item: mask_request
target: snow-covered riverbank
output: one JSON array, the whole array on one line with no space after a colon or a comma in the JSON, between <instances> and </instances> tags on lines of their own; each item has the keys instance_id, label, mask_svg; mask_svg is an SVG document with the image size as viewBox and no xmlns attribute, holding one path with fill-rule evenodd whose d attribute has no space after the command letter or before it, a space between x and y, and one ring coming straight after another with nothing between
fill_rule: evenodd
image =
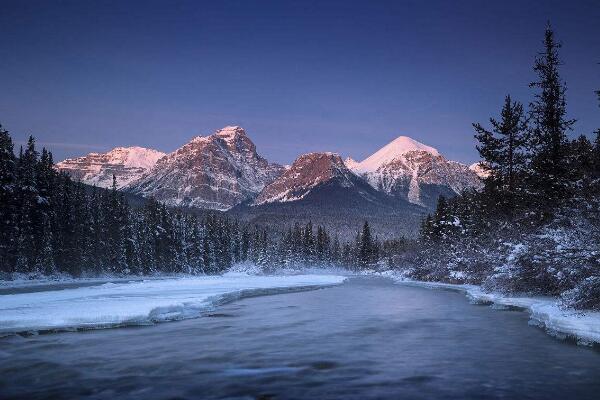
<instances>
[{"instance_id":1,"label":"snow-covered riverbank","mask_svg":"<svg viewBox=\"0 0 600 400\"><path fill-rule=\"evenodd\" d=\"M221 276L155 277L136 281L131 278L100 278L59 281L47 280L8 283L0 288L61 283L83 283L89 287L67 288L59 291L9 294L1 296L0 307L0 333L87 328L98 328L124 325L147 324L155 322L196 317L211 307L224 301L254 295L276 293L342 283L349 272L341 270L307 270L298 275L298 270L277 276L261 276L259 271L250 271L245 269ZM399 284L431 288L463 291L474 303L491 305L498 308L513 307L527 311L530 315L530 324L542 327L550 334L560 338L574 337L579 344L588 345L600 342L600 312L582 312L561 308L556 298L542 297L512 297L497 293L487 293L477 286L408 280L396 271L378 272L370 271L360 275L374 275L390 278ZM99 286L88 286L96 281ZM112 282L102 284L108 279Z\"/></svg>"},{"instance_id":2,"label":"snow-covered riverbank","mask_svg":"<svg viewBox=\"0 0 600 400\"><path fill-rule=\"evenodd\" d=\"M436 282L427 282L411 280L389 271L377 275L389 277L399 284L438 289L448 289L464 292L473 303L480 304L487 304L500 308L508 308L513 307L527 311L530 316L530 323L543 328L550 334L562 339L569 337L574 338L578 344L587 345L600 344L600 312L594 312L588 311L584 312L560 308L558 299L550 297L512 297L497 293L488 293L483 291L481 287L474 285L453 284Z\"/></svg>"},{"instance_id":3,"label":"snow-covered riverbank","mask_svg":"<svg viewBox=\"0 0 600 400\"><path fill-rule=\"evenodd\" d=\"M155 279L136 282L107 283L96 286L28 293L10 294L0 296L0 334L84 328L104 328L117 326L149 324L157 322L197 317L217 304L244 297L322 287L341 283L347 278L336 275L303 275L269 276L227 275L225 276L204 276L170 279Z\"/></svg>"}]
</instances>

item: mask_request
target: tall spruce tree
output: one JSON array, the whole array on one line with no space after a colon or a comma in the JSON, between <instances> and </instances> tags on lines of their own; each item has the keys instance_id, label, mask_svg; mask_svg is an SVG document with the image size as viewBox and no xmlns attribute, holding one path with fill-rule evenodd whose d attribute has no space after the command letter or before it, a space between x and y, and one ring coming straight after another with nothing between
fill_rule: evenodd
<instances>
[{"instance_id":1,"label":"tall spruce tree","mask_svg":"<svg viewBox=\"0 0 600 400\"><path fill-rule=\"evenodd\" d=\"M594 144L594 148L593 161L594 168L593 177L596 178L600 178L600 127L595 132L596 136ZM595 92L598 97L598 105L600 109L600 90Z\"/></svg>"},{"instance_id":2,"label":"tall spruce tree","mask_svg":"<svg viewBox=\"0 0 600 400\"><path fill-rule=\"evenodd\" d=\"M556 205L560 199L567 197L570 192L569 188L567 139L566 132L571 129L576 120L567 118L566 101L566 85L560 76L559 69L561 62L559 55L561 44L556 41L554 33L549 23L545 31L543 51L539 53L533 68L537 75L537 80L530 83L530 87L537 89L533 100L530 105L530 112L533 154L532 163L532 186L538 195L536 201L545 206L541 211L547 216L552 206Z\"/></svg>"},{"instance_id":3,"label":"tall spruce tree","mask_svg":"<svg viewBox=\"0 0 600 400\"><path fill-rule=\"evenodd\" d=\"M374 250L373 239L371 233L370 226L366 220L363 225L362 232L360 235L359 260L361 265L366 266L372 263L374 258Z\"/></svg>"},{"instance_id":4,"label":"tall spruce tree","mask_svg":"<svg viewBox=\"0 0 600 400\"><path fill-rule=\"evenodd\" d=\"M496 202L510 210L514 207L517 195L522 190L522 178L527 165L527 147L528 143L527 124L522 104L511 99L510 95L506 95L502 109L500 121L490 117L491 130L486 129L479 123L473 124L476 133L475 137L479 142L477 149L484 162L483 164L490 174L486 179L487 188L491 190L490 197L497 197Z\"/></svg>"},{"instance_id":5,"label":"tall spruce tree","mask_svg":"<svg viewBox=\"0 0 600 400\"><path fill-rule=\"evenodd\" d=\"M0 126L0 271L8 272L12 272L14 261L15 235L17 216L17 206L15 199L17 181L16 170L16 162L14 154L14 145L8 131L4 129Z\"/></svg>"},{"instance_id":6,"label":"tall spruce tree","mask_svg":"<svg viewBox=\"0 0 600 400\"><path fill-rule=\"evenodd\" d=\"M595 138L592 159L593 159L592 164L593 162L593 178L597 179L600 178L600 129L599 129L594 133L596 133L596 137Z\"/></svg>"},{"instance_id":7,"label":"tall spruce tree","mask_svg":"<svg viewBox=\"0 0 600 400\"><path fill-rule=\"evenodd\" d=\"M54 270L54 262L52 256L53 252L52 247L52 223L55 219L54 214L53 200L56 174L53 168L53 161L52 154L43 147L39 162L37 164L36 179L38 198L35 216L35 228L34 233L37 247L36 254L35 269L49 273Z\"/></svg>"},{"instance_id":8,"label":"tall spruce tree","mask_svg":"<svg viewBox=\"0 0 600 400\"><path fill-rule=\"evenodd\" d=\"M17 172L18 181L17 190L17 198L20 206L19 209L17 227L17 241L15 249L17 268L23 272L32 272L35 265L37 245L36 240L36 230L39 226L37 219L38 203L37 178L37 166L39 154L35 148L35 139L30 135L25 150L20 153Z\"/></svg>"}]
</instances>

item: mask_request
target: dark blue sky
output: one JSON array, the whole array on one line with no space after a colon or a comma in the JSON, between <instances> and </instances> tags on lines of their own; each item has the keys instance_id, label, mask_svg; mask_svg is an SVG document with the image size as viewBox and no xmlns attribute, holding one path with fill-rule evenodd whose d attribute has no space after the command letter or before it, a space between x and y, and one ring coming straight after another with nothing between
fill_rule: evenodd
<instances>
[{"instance_id":1,"label":"dark blue sky","mask_svg":"<svg viewBox=\"0 0 600 400\"><path fill-rule=\"evenodd\" d=\"M562 42L563 76L567 82L570 117L577 118L576 133L589 133L600 126L600 110L592 90L600 88L600 1L588 1L260 1L12 1L0 0L0 121L19 143L30 133L53 150L56 159L124 145L141 145L171 152L197 134L207 134L225 125L243 125L263 155L273 161L290 162L302 152L328 150L362 159L398 135L407 135L437 148L448 157L467 162L477 160L471 124L497 114L505 93L527 103L532 95L527 85L534 77L531 68L535 54L540 49L545 23L550 20Z\"/></svg>"}]
</instances>

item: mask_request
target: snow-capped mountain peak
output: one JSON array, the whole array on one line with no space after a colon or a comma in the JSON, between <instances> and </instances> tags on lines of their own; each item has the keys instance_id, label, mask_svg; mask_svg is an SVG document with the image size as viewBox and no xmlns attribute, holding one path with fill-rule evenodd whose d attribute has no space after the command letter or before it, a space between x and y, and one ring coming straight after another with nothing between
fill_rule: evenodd
<instances>
[{"instance_id":1,"label":"snow-capped mountain peak","mask_svg":"<svg viewBox=\"0 0 600 400\"><path fill-rule=\"evenodd\" d=\"M238 126L227 126L223 128L216 131L212 134L207 136L197 136L192 139L189 143L203 142L217 138L223 139L227 143L231 143L240 138L241 137L247 139L246 133L244 129Z\"/></svg>"},{"instance_id":2,"label":"snow-capped mountain peak","mask_svg":"<svg viewBox=\"0 0 600 400\"><path fill-rule=\"evenodd\" d=\"M337 153L325 152L313 152L299 156L294 162L291 167L284 172L280 177L270 184L266 186L254 201L254 205L276 202L287 202L299 200L305 197L312 189L333 179L336 179L342 187L348 187L353 185L353 179L358 179L346 166L341 158Z\"/></svg>"},{"instance_id":3,"label":"snow-capped mountain peak","mask_svg":"<svg viewBox=\"0 0 600 400\"><path fill-rule=\"evenodd\" d=\"M78 179L87 184L106 188L111 187L113 174L117 179L117 186L120 187L130 184L138 179L156 164L159 159L166 155L165 153L152 149L136 146L130 147L117 147L105 153L90 153L85 156L75 158L67 159L56 164L56 168L71 175L74 179Z\"/></svg>"},{"instance_id":4,"label":"snow-capped mountain peak","mask_svg":"<svg viewBox=\"0 0 600 400\"><path fill-rule=\"evenodd\" d=\"M271 164L257 153L255 145L248 137L244 129L238 126L227 126L207 136L198 136L172 153L167 155L153 168L139 180L124 189L146 197L153 197L169 205L226 210L257 195L265 186L282 173L283 168L276 164Z\"/></svg>"},{"instance_id":5,"label":"snow-capped mountain peak","mask_svg":"<svg viewBox=\"0 0 600 400\"><path fill-rule=\"evenodd\" d=\"M441 155L435 148L426 145L406 136L400 136L361 162L357 162L351 159L346 160L346 165L358 175L366 179L374 188L404 199L412 203L425 206L429 208L434 208L439 195L452 196L468 188L481 186L481 181L477 174L467 166L457 162L448 160Z\"/></svg>"},{"instance_id":6,"label":"snow-capped mountain peak","mask_svg":"<svg viewBox=\"0 0 600 400\"><path fill-rule=\"evenodd\" d=\"M127 167L136 167L148 169L154 166L158 160L166 154L156 150L135 146L130 147L117 147L105 154L109 157L111 163L118 164L122 164Z\"/></svg>"},{"instance_id":7,"label":"snow-capped mountain peak","mask_svg":"<svg viewBox=\"0 0 600 400\"><path fill-rule=\"evenodd\" d=\"M393 161L406 154L414 151L425 152L435 156L439 155L437 149L419 142L407 136L399 136L376 152L358 164L355 168L358 172L373 172L383 165Z\"/></svg>"},{"instance_id":8,"label":"snow-capped mountain peak","mask_svg":"<svg viewBox=\"0 0 600 400\"><path fill-rule=\"evenodd\" d=\"M227 126L223 128L218 130L213 134L220 137L221 137L225 139L230 139L234 138L239 135L246 135L246 133L244 129L238 126Z\"/></svg>"}]
</instances>

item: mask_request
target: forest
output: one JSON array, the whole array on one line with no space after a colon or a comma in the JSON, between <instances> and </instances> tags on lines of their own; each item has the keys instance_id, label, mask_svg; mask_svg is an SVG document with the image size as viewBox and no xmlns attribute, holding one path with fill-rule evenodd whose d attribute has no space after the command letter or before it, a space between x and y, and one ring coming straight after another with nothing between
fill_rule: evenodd
<instances>
[{"instance_id":1,"label":"forest","mask_svg":"<svg viewBox=\"0 0 600 400\"><path fill-rule=\"evenodd\" d=\"M473 124L483 167L486 171L485 186L482 191L470 191L451 199L440 198L436 211L423 222L418 248L414 254L409 275L416 279L481 284L489 291L559 296L565 305L581 309L600 309L600 129L587 133L596 139L592 142L583 134L574 139L569 139L575 120L570 118L567 111L566 84L560 74L561 59L559 53L561 46L549 25L545 32L544 45L537 57L533 69L537 77L529 86L534 92L527 108L507 94L498 118L491 118L488 125L477 123ZM596 95L600 106L600 90L595 90Z\"/></svg>"}]
</instances>

